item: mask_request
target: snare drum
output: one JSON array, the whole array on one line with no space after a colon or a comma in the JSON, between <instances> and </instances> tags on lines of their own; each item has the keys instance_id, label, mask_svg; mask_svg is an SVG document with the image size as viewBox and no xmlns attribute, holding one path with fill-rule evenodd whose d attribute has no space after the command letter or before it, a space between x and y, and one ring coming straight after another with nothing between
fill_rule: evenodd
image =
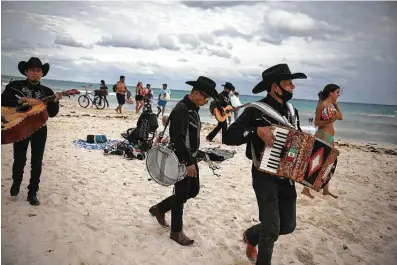
<instances>
[{"instance_id":1,"label":"snare drum","mask_svg":"<svg viewBox=\"0 0 397 265\"><path fill-rule=\"evenodd\" d=\"M178 159L173 150L169 144L165 144L163 145L159 145L149 150L146 157L146 166L151 178L161 185L166 186L170 186L183 179L186 175L186 166L180 163Z\"/></svg>"}]
</instances>

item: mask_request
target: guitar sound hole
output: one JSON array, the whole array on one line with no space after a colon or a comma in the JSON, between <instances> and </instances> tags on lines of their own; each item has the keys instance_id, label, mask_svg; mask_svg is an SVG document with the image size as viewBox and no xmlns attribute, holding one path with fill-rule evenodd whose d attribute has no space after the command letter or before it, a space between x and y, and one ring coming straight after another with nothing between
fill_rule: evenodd
<instances>
[{"instance_id":1,"label":"guitar sound hole","mask_svg":"<svg viewBox=\"0 0 397 265\"><path fill-rule=\"evenodd\" d=\"M22 112L26 112L31 110L32 108L32 106L28 104L23 104L25 105L18 106L16 109L16 111L21 113Z\"/></svg>"}]
</instances>

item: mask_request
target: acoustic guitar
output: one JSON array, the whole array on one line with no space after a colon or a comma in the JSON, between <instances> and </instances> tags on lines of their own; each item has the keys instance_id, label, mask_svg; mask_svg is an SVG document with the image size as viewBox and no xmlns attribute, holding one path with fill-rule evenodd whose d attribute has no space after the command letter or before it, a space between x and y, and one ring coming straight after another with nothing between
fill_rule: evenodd
<instances>
[{"instance_id":1,"label":"acoustic guitar","mask_svg":"<svg viewBox=\"0 0 397 265\"><path fill-rule=\"evenodd\" d=\"M220 109L216 107L214 109L213 114L217 120L217 121L222 122L223 122L229 117L232 115L232 112L239 110L239 109L247 106L251 103L247 103L241 106L237 107L234 108L230 105L227 106L222 108L223 110L223 116Z\"/></svg>"},{"instance_id":2,"label":"acoustic guitar","mask_svg":"<svg viewBox=\"0 0 397 265\"><path fill-rule=\"evenodd\" d=\"M36 100L32 103L20 105L16 107L1 107L1 144L7 144L15 142L22 140L26 138L39 129L44 126L49 117L46 108L46 103L55 99L57 97L54 95L45 98L41 100ZM72 89L65 91L61 92L62 96L69 96L81 93L76 89Z\"/></svg>"}]
</instances>

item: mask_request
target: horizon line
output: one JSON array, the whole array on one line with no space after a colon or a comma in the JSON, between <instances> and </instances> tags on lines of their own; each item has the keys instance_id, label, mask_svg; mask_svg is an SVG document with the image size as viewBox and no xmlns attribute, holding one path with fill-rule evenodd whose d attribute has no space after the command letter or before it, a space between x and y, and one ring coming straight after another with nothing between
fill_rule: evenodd
<instances>
[{"instance_id":1,"label":"horizon line","mask_svg":"<svg viewBox=\"0 0 397 265\"><path fill-rule=\"evenodd\" d=\"M392 106L396 106L397 108L397 103L396 105L392 104L384 104L376 103L356 102L344 101L340 101L338 102L345 103L362 104L369 105L375 105ZM74 81L70 80L52 79L43 79L46 80L50 80L68 82L84 83L91 84L98 84L94 82ZM1 74L1 76L8 76L17 78L21 79L25 79L25 77L23 76L17 76L6 74ZM297 100L317 101L319 101L314 99L298 98L293 98L292 100L296 99ZM262 96L252 94L250 95L240 93L240 95L247 96L257 97L261 97ZM189 91L191 90L174 89L172 90L185 91ZM158 88L154 87L152 88L161 89L160 87ZM131 86L129 87L133 87L135 86Z\"/></svg>"}]
</instances>

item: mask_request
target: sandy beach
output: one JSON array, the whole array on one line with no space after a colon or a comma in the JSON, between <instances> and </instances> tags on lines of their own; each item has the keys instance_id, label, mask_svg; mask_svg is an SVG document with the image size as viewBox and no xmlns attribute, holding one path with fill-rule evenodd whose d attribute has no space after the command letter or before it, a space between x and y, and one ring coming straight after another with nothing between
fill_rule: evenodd
<instances>
[{"instance_id":1,"label":"sandy beach","mask_svg":"<svg viewBox=\"0 0 397 265\"><path fill-rule=\"evenodd\" d=\"M58 115L48 121L48 136L38 197L42 204L37 207L31 206L26 200L30 171L30 153L18 201L11 200L9 193L13 160L12 145L4 145L1 150L2 210L1 218L2 246L2 264L11 265L115 264L218 265L248 265L242 235L244 229L258 222L258 211L254 192L251 185L251 164L244 154L245 146L231 147L220 144L220 133L212 144L204 140L212 125L203 124L201 147L219 147L237 152L233 158L222 162L217 172L221 177L214 176L206 164L200 164L201 189L197 198L188 201L185 206L184 231L196 241L192 246L183 247L169 239L169 230L162 228L148 212L149 207L172 193L172 187L163 187L150 180L144 161L136 160L127 160L120 156L105 156L103 151L83 149L72 144L73 140L85 139L87 134L105 134L111 140L121 140L120 134L136 124L138 115L132 113L131 106L121 115L112 110L81 109L76 103L65 99ZM376 265L392 265L397 264L397 165L396 148L364 143L338 142L340 155L336 172L331 182L331 188L340 198L334 199L313 191L314 199L301 195L302 186L297 183L297 228L293 234L281 236L274 246L273 264L316 265L351 265L355 264Z\"/></svg>"}]
</instances>

